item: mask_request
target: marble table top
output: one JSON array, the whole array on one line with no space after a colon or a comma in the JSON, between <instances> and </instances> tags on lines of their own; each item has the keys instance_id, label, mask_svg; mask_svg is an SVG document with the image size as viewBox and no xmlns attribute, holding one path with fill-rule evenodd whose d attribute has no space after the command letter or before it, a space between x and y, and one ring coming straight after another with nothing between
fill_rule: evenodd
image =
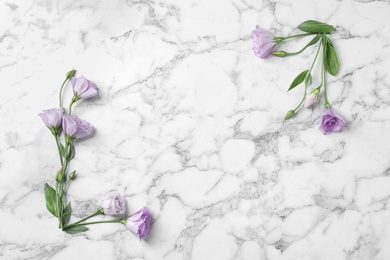
<instances>
[{"instance_id":1,"label":"marble table top","mask_svg":"<svg viewBox=\"0 0 390 260\"><path fill-rule=\"evenodd\" d=\"M0 4L0 259L87 259L208 260L242 259L297 260L390 260L390 3L386 0L339 0L319 1L257 0L49 1L5 1ZM60 231L55 218L46 210L43 189L45 182L53 184L58 162L54 139L37 115L44 109L58 106L58 93L65 74L71 68L96 83L99 89L99 98L75 103L74 112L91 123L96 131L93 137L76 143L76 157L70 166L79 175L69 188L68 197L73 206L73 218L78 219L95 209L107 193L116 191L124 195L130 212L146 205L152 210L153 224L150 236L141 241L121 224L94 225L85 233L70 235ZM284 121L283 116L301 99L301 90L285 92L295 75L310 64L315 48L309 48L298 57L260 59L253 55L250 33L257 24L277 35L290 35L298 32L296 26L309 18L336 26L332 37L340 59L340 70L336 77L328 77L329 100L348 123L342 133L324 135L318 130L321 107L303 110L291 120ZM64 99L69 101L71 88L67 84Z\"/></svg>"}]
</instances>

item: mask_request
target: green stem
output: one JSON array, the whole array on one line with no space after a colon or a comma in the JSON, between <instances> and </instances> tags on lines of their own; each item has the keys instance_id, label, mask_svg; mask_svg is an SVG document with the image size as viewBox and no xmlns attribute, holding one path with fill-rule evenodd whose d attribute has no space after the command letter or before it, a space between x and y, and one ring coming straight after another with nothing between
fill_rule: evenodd
<instances>
[{"instance_id":1,"label":"green stem","mask_svg":"<svg viewBox=\"0 0 390 260\"><path fill-rule=\"evenodd\" d=\"M298 106L294 109L294 112L296 112L300 107L304 101L306 96L307 86L305 83L304 90L304 94L302 99Z\"/></svg>"},{"instance_id":2,"label":"green stem","mask_svg":"<svg viewBox=\"0 0 390 260\"><path fill-rule=\"evenodd\" d=\"M59 100L60 108L64 108L62 106L62 96L63 88L66 82L67 82L69 78L67 77L64 81L62 85L61 86L59 96Z\"/></svg>"},{"instance_id":3,"label":"green stem","mask_svg":"<svg viewBox=\"0 0 390 260\"><path fill-rule=\"evenodd\" d=\"M58 150L59 155L61 164L61 166L63 166L63 162L62 155L61 155L59 142L57 134L55 135L54 135L56 143Z\"/></svg>"},{"instance_id":4,"label":"green stem","mask_svg":"<svg viewBox=\"0 0 390 260\"><path fill-rule=\"evenodd\" d=\"M79 224L74 224L68 225L62 228L65 229L66 229L70 227L77 226L82 226L95 224L106 223L118 223L122 221L122 219L109 219L111 220L106 220L90 222Z\"/></svg>"},{"instance_id":5,"label":"green stem","mask_svg":"<svg viewBox=\"0 0 390 260\"><path fill-rule=\"evenodd\" d=\"M320 88L324 85L324 60L322 60L321 71L321 77L320 84L317 88L321 89Z\"/></svg>"},{"instance_id":6,"label":"green stem","mask_svg":"<svg viewBox=\"0 0 390 260\"><path fill-rule=\"evenodd\" d=\"M279 37L284 40L285 40L293 38L302 37L313 35L315 34L313 33L305 33L305 34L291 35L293 36L283 37Z\"/></svg>"},{"instance_id":7,"label":"green stem","mask_svg":"<svg viewBox=\"0 0 390 260\"><path fill-rule=\"evenodd\" d=\"M323 44L320 43L317 50L315 57L310 67L308 74L310 74L318 57L319 52L321 48L321 45ZM294 109L294 112L298 110L304 101L306 96L307 86L307 85L305 82L304 93L303 97L302 99L298 106Z\"/></svg>"},{"instance_id":8,"label":"green stem","mask_svg":"<svg viewBox=\"0 0 390 260\"><path fill-rule=\"evenodd\" d=\"M71 115L72 111L72 108L73 104L80 100L80 99L76 93L75 93L73 97L69 106L69 113L67 114Z\"/></svg>"},{"instance_id":9,"label":"green stem","mask_svg":"<svg viewBox=\"0 0 390 260\"><path fill-rule=\"evenodd\" d=\"M63 168L62 166L61 179L58 184L57 194L58 200L58 211L59 215L60 227L62 229L64 228L62 220L63 216L64 204L64 197L65 193L66 185L64 185L64 180L66 180L67 171L68 171L69 162L68 158L69 148L70 143L67 141L66 140L65 153L66 156L65 161Z\"/></svg>"},{"instance_id":10,"label":"green stem","mask_svg":"<svg viewBox=\"0 0 390 260\"><path fill-rule=\"evenodd\" d=\"M290 56L294 55L299 54L304 51L307 47L312 46L314 44L316 44L312 42L319 36L317 34L316 37L315 37L300 50L296 52L291 53L287 53L286 51L286 56Z\"/></svg>"},{"instance_id":11,"label":"green stem","mask_svg":"<svg viewBox=\"0 0 390 260\"><path fill-rule=\"evenodd\" d=\"M58 214L59 216L60 214L60 205L59 190L59 182L56 181L56 201L58 210ZM60 217L58 216L58 227L61 228L62 228L62 221Z\"/></svg>"},{"instance_id":12,"label":"green stem","mask_svg":"<svg viewBox=\"0 0 390 260\"><path fill-rule=\"evenodd\" d=\"M312 70L317 59L321 46L322 45L320 41L320 43L314 59L311 66L309 70L309 72L310 74Z\"/></svg>"},{"instance_id":13,"label":"green stem","mask_svg":"<svg viewBox=\"0 0 390 260\"><path fill-rule=\"evenodd\" d=\"M322 75L321 79L324 89L324 96L325 102L324 106L327 108L329 108L331 107L329 103L327 95L326 80L326 73L324 65L326 56L326 46L325 37L324 35L322 39L323 43L324 47L323 46L322 69Z\"/></svg>"},{"instance_id":14,"label":"green stem","mask_svg":"<svg viewBox=\"0 0 390 260\"><path fill-rule=\"evenodd\" d=\"M68 114L71 115L72 109L72 107L75 102L75 101L74 97L73 97L71 102L69 106Z\"/></svg>"},{"instance_id":15,"label":"green stem","mask_svg":"<svg viewBox=\"0 0 390 260\"><path fill-rule=\"evenodd\" d=\"M78 221L69 225L70 226L76 225L88 219L100 214L103 214L101 206L99 209L90 215L85 217Z\"/></svg>"}]
</instances>

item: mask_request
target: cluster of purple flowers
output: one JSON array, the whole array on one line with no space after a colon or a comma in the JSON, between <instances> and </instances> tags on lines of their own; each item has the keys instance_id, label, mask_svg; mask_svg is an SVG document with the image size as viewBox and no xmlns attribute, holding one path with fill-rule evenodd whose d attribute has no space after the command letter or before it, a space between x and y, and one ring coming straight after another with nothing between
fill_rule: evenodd
<instances>
[{"instance_id":1,"label":"cluster of purple flowers","mask_svg":"<svg viewBox=\"0 0 390 260\"><path fill-rule=\"evenodd\" d=\"M45 110L41 113L39 115L45 124L54 134L58 133L61 128L64 132L67 138L80 139L88 136L93 132L93 127L86 121L74 115L71 115L64 113L64 109L60 108L54 108ZM71 78L72 88L73 86L74 100L87 99L94 97L98 95L98 91L96 85L82 76L76 78Z\"/></svg>"},{"instance_id":2,"label":"cluster of purple flowers","mask_svg":"<svg viewBox=\"0 0 390 260\"><path fill-rule=\"evenodd\" d=\"M67 73L67 77L71 82L74 94L68 111L62 108L56 108L44 110L39 114L45 125L49 128L56 139L58 145L58 138L63 131L67 147L75 139L81 139L89 136L93 130L93 126L86 121L75 115L71 115L71 110L73 103L82 100L90 99L98 95L98 90L95 84L87 79L83 76L76 78L74 77L75 69ZM98 223L103 223L120 222L125 225L132 232L136 234L142 239L149 235L152 221L151 213L149 208L145 207L127 217L95 222L84 222L89 219L99 214L104 214L108 216L115 216L122 215L126 212L125 199L118 193L110 193L104 199L101 206L97 211L86 217L72 224L62 223L61 226L64 231L72 234L85 231L87 230L86 225ZM66 165L61 168L61 176L66 175ZM69 180L73 180L75 176L74 172L69 176ZM56 182L61 182L64 177L58 177ZM54 215L60 218L62 214L54 212ZM61 207L61 202L57 207ZM63 164L62 157L61 164ZM60 94L61 101L61 93Z\"/></svg>"}]
</instances>

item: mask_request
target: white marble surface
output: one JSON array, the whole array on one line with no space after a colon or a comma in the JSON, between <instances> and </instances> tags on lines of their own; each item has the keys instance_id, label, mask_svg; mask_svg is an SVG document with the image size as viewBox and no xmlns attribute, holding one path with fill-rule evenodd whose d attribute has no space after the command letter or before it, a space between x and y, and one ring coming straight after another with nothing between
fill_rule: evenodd
<instances>
[{"instance_id":1,"label":"white marble surface","mask_svg":"<svg viewBox=\"0 0 390 260\"><path fill-rule=\"evenodd\" d=\"M385 260L390 259L390 37L390 5L387 0L305 1L212 0L192 1L170 0L140 1L5 1L0 6L0 259L188 259L201 260L214 259ZM95 137L76 144L77 156L71 167L80 173L69 191L76 219L93 210L107 192L116 191L123 193L131 212L147 204L152 210L154 221L150 238L141 242L121 224L96 225L84 234L69 235L58 230L56 221L45 208L43 190L44 182L52 183L58 164L54 140L37 115L41 110L58 106L58 90L65 73L73 68L96 83L100 91L100 99L77 103L73 111L96 127ZM303 111L291 121L283 122L283 117L300 99L300 90L285 93L292 79L310 64L315 48L309 49L300 57L259 59L253 55L249 36L256 23L282 36L297 33L294 27L308 18L336 25L336 31L332 36L341 61L338 77L329 77L329 100L349 123L342 133L323 136L318 129L320 108Z\"/></svg>"}]
</instances>

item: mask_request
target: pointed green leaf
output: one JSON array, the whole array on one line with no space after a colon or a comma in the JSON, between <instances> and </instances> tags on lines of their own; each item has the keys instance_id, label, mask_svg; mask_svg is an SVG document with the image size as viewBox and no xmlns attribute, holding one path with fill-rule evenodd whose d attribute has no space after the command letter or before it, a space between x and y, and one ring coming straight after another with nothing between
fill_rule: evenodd
<instances>
[{"instance_id":1,"label":"pointed green leaf","mask_svg":"<svg viewBox=\"0 0 390 260\"><path fill-rule=\"evenodd\" d=\"M331 43L327 42L326 41L325 48L325 68L331 75L335 76L338 72L339 68L339 64L337 55L335 50Z\"/></svg>"},{"instance_id":2,"label":"pointed green leaf","mask_svg":"<svg viewBox=\"0 0 390 260\"><path fill-rule=\"evenodd\" d=\"M62 143L59 143L59 150L62 157L65 158L66 156L66 152L65 148Z\"/></svg>"},{"instance_id":3,"label":"pointed green leaf","mask_svg":"<svg viewBox=\"0 0 390 260\"><path fill-rule=\"evenodd\" d=\"M44 189L44 193L46 202L46 206L49 212L58 218L57 196L56 191L49 185L46 182Z\"/></svg>"},{"instance_id":4,"label":"pointed green leaf","mask_svg":"<svg viewBox=\"0 0 390 260\"><path fill-rule=\"evenodd\" d=\"M318 22L313 20L309 20L302 23L297 28L305 32L312 33L331 33L334 29L334 27L325 23Z\"/></svg>"},{"instance_id":5,"label":"pointed green leaf","mask_svg":"<svg viewBox=\"0 0 390 260\"><path fill-rule=\"evenodd\" d=\"M305 79L308 72L308 70L304 70L306 71L301 72L293 81L288 90L289 91L294 88L298 85L302 83Z\"/></svg>"},{"instance_id":6,"label":"pointed green leaf","mask_svg":"<svg viewBox=\"0 0 390 260\"><path fill-rule=\"evenodd\" d=\"M64 229L65 232L69 234L75 234L87 231L88 229L87 227L83 226L71 226L69 227Z\"/></svg>"},{"instance_id":7,"label":"pointed green leaf","mask_svg":"<svg viewBox=\"0 0 390 260\"><path fill-rule=\"evenodd\" d=\"M75 155L75 149L73 144L74 143L70 144L69 149L68 159L69 161L73 159Z\"/></svg>"},{"instance_id":8,"label":"pointed green leaf","mask_svg":"<svg viewBox=\"0 0 390 260\"><path fill-rule=\"evenodd\" d=\"M72 210L70 201L67 206L65 208L63 213L62 220L64 225L68 224L69 221L71 217Z\"/></svg>"},{"instance_id":9,"label":"pointed green leaf","mask_svg":"<svg viewBox=\"0 0 390 260\"><path fill-rule=\"evenodd\" d=\"M306 45L309 46L316 44L321 38L321 36L322 35L318 34Z\"/></svg>"},{"instance_id":10,"label":"pointed green leaf","mask_svg":"<svg viewBox=\"0 0 390 260\"><path fill-rule=\"evenodd\" d=\"M325 37L325 42L328 42L333 48L334 46L330 38L326 36Z\"/></svg>"}]
</instances>

